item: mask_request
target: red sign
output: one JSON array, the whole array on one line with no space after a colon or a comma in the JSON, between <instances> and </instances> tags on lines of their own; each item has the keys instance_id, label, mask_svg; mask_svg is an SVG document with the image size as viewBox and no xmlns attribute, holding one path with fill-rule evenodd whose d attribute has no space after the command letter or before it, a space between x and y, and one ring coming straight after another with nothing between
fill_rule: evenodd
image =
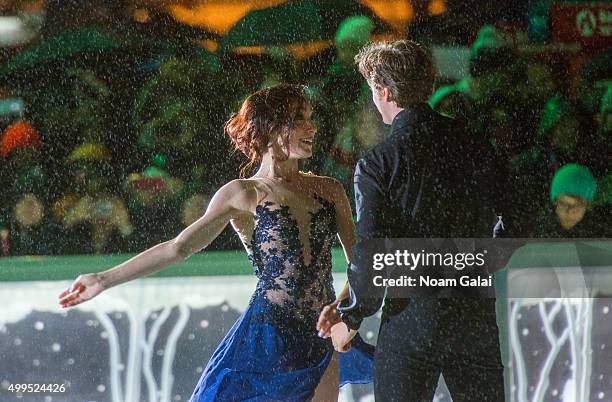
<instances>
[{"instance_id":1,"label":"red sign","mask_svg":"<svg viewBox=\"0 0 612 402\"><path fill-rule=\"evenodd\" d=\"M552 40L558 42L580 42L584 47L593 48L603 48L612 45L612 3L606 2L594 2L592 3L583 3L579 4L573 3L556 4L552 5L549 13L550 31Z\"/></svg>"}]
</instances>

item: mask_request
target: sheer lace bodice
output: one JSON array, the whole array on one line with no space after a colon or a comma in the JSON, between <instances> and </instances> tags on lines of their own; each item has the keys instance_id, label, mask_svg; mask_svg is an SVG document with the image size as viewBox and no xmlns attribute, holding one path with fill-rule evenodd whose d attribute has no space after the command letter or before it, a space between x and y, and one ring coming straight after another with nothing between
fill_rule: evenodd
<instances>
[{"instance_id":1,"label":"sheer lace bodice","mask_svg":"<svg viewBox=\"0 0 612 402\"><path fill-rule=\"evenodd\" d=\"M334 204L316 194L312 195L319 205L316 211L305 211L303 207L291 207L270 201L265 201L256 207L252 238L246 245L249 259L259 280L254 298L261 297L285 318L293 317L304 323L312 324L316 319L322 307L334 300L334 294L331 271L332 262L331 249L337 231ZM300 213L306 213L309 218L306 223L297 221L290 208L301 208ZM276 319L273 315L265 318Z\"/></svg>"},{"instance_id":2,"label":"sheer lace bodice","mask_svg":"<svg viewBox=\"0 0 612 402\"><path fill-rule=\"evenodd\" d=\"M248 306L224 338L207 365L190 401L276 401L299 402L312 400L316 389L333 357L334 351L331 339L319 337L315 326L322 307L335 299L331 271L332 263L331 248L337 233L336 211L334 203L311 192L305 193L306 186L282 185L269 189L263 179L259 183L262 196L253 214L244 214L232 222L245 247L259 281L255 292ZM351 350L338 358L339 384L371 382L372 374L373 347L367 345L357 336L352 342Z\"/></svg>"}]
</instances>

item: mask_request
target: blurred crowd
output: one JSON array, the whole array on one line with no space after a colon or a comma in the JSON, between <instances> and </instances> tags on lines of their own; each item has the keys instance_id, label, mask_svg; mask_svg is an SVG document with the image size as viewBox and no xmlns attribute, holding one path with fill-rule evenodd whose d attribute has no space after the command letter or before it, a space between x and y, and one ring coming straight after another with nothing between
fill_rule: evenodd
<instances>
[{"instance_id":1,"label":"blurred crowd","mask_svg":"<svg viewBox=\"0 0 612 402\"><path fill-rule=\"evenodd\" d=\"M440 112L451 116L464 127L465 141L474 152L469 156L476 161L484 205L492 206L504 224L503 236L514 237L609 237L611 233L610 208L611 178L609 168L612 160L610 115L612 108L612 47L581 59L579 65L573 66L576 61L558 54L537 54L514 50L492 26L484 26L471 47L469 76L457 82L439 87L430 99L430 105Z\"/></svg>"},{"instance_id":2,"label":"blurred crowd","mask_svg":"<svg viewBox=\"0 0 612 402\"><path fill-rule=\"evenodd\" d=\"M169 239L201 216L212 194L224 183L237 177L242 157L232 152L228 139L223 136L223 123L249 93L283 81L307 84L318 129L313 159L306 162L302 169L337 178L344 185L352 200L352 177L355 161L384 138L388 131L376 111L367 84L357 72L352 58L370 38L374 24L365 16L347 18L338 28L333 47L309 59L297 60L284 48L269 47L260 55L226 54L222 58L200 49L180 47L161 58L137 57L135 62L113 55L113 66L99 58L66 67L45 69L21 82L19 77L0 85L0 99L19 99L24 105L17 112L0 114L0 255L65 254L135 252ZM474 201L493 206L497 215L496 235L516 237L602 237L610 235L612 96L612 48L578 59L559 53L522 52L493 26L484 26L470 45L469 75L456 82L441 78L429 104L441 113L451 116L464 128L462 139L476 162L482 199ZM228 230L211 246L218 249L239 248L238 240Z\"/></svg>"}]
</instances>

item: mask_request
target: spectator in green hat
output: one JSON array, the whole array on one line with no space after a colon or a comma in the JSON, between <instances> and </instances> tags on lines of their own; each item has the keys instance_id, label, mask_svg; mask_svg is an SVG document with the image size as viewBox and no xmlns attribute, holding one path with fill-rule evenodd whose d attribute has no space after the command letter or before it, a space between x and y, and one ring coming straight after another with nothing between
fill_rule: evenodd
<instances>
[{"instance_id":1,"label":"spectator in green hat","mask_svg":"<svg viewBox=\"0 0 612 402\"><path fill-rule=\"evenodd\" d=\"M593 200L596 192L596 182L588 169L583 166L575 164L568 164L558 170L553 179L550 191L550 197L555 206L555 210L560 224L563 229L570 230L583 220L588 206Z\"/></svg>"},{"instance_id":2,"label":"spectator in green hat","mask_svg":"<svg viewBox=\"0 0 612 402\"><path fill-rule=\"evenodd\" d=\"M552 208L540 218L540 237L600 237L602 228L596 224L597 220L591 210L591 206L595 197L597 186L595 179L588 168L578 164L567 164L560 168L554 175L550 188L550 199Z\"/></svg>"},{"instance_id":3,"label":"spectator in green hat","mask_svg":"<svg viewBox=\"0 0 612 402\"><path fill-rule=\"evenodd\" d=\"M318 125L321 136L316 139L314 154L316 158L310 161L307 168L325 175L329 175L342 183L351 201L355 198L351 196L353 189L353 172L356 161L368 150L376 145L383 137L386 130L380 121L368 87L355 67L354 59L360 49L367 44L374 29L374 22L366 16L349 16L339 26L334 37L335 59L318 83L314 85L314 101L315 113L319 118Z\"/></svg>"}]
</instances>

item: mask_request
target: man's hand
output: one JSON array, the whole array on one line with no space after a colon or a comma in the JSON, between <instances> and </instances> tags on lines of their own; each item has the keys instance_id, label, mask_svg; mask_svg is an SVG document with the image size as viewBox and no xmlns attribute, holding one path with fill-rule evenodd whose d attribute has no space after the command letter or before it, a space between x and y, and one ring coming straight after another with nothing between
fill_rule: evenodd
<instances>
[{"instance_id":1,"label":"man's hand","mask_svg":"<svg viewBox=\"0 0 612 402\"><path fill-rule=\"evenodd\" d=\"M325 338L331 336L331 331L333 326L341 321L337 306L341 301L337 300L332 303L324 307L321 312L316 327L319 332L319 336Z\"/></svg>"},{"instance_id":2,"label":"man's hand","mask_svg":"<svg viewBox=\"0 0 612 402\"><path fill-rule=\"evenodd\" d=\"M351 342L357 333L357 331L349 329L344 322L339 322L332 327L331 332L332 342L335 350L339 352L348 352L351 347Z\"/></svg>"}]
</instances>

